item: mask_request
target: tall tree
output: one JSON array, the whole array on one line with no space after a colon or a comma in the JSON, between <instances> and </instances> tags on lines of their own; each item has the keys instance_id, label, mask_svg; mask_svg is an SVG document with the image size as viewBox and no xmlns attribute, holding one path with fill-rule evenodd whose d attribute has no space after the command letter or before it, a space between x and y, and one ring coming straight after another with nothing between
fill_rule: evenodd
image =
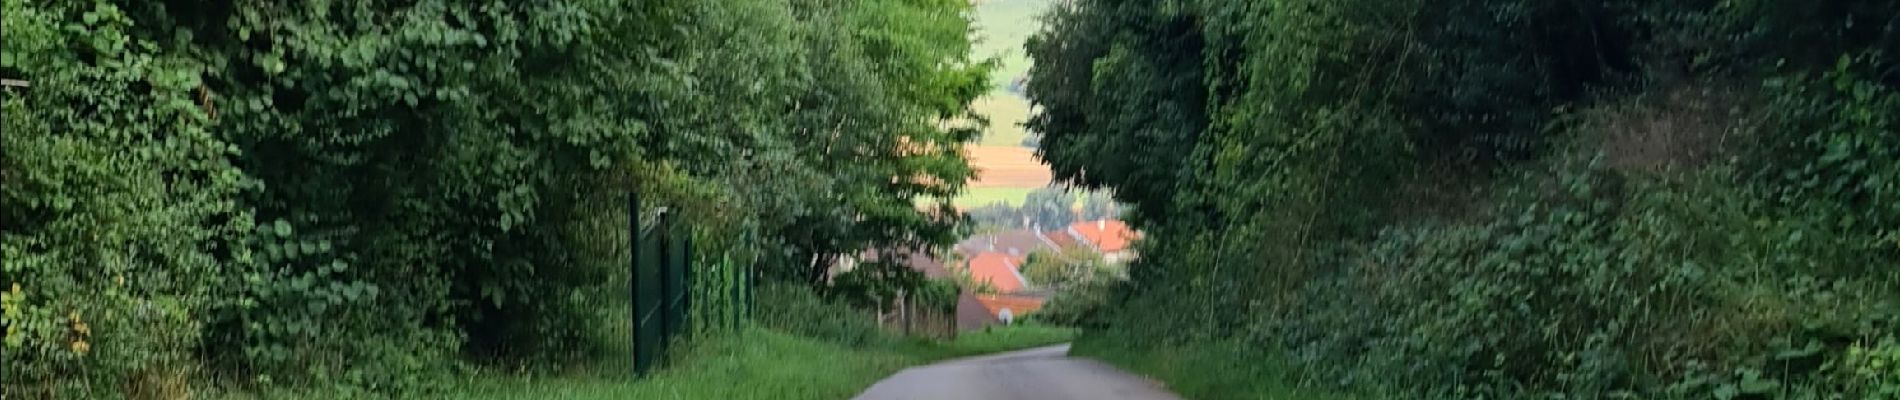
<instances>
[{"instance_id":1,"label":"tall tree","mask_svg":"<svg viewBox=\"0 0 1900 400\"><path fill-rule=\"evenodd\" d=\"M1076 197L1073 193L1065 188L1052 186L1033 190L1026 195L1021 211L1032 229L1046 230L1057 229L1065 227L1076 220L1074 208Z\"/></svg>"}]
</instances>

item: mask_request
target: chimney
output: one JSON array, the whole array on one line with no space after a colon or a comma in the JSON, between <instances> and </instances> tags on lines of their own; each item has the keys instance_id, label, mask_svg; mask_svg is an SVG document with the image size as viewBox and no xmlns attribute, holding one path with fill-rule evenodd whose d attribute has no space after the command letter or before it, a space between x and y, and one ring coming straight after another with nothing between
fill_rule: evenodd
<instances>
[{"instance_id":1,"label":"chimney","mask_svg":"<svg viewBox=\"0 0 1900 400\"><path fill-rule=\"evenodd\" d=\"M1104 230L1105 232L1106 226L1106 219L1102 219L1097 221L1098 225L1098 230Z\"/></svg>"},{"instance_id":2,"label":"chimney","mask_svg":"<svg viewBox=\"0 0 1900 400\"><path fill-rule=\"evenodd\" d=\"M995 251L995 235L987 235L988 243L987 250L991 251Z\"/></svg>"}]
</instances>

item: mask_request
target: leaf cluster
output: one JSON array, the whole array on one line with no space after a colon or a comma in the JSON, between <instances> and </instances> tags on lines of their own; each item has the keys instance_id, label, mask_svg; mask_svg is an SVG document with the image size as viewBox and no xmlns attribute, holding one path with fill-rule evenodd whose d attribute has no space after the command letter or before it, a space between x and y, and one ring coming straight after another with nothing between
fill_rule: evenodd
<instances>
[{"instance_id":1,"label":"leaf cluster","mask_svg":"<svg viewBox=\"0 0 1900 400\"><path fill-rule=\"evenodd\" d=\"M1160 345L1240 338L1279 350L1306 372L1304 383L1410 398L1856 398L1887 390L1850 372L1863 359L1849 354L1895 332L1895 276L1894 130L1898 8L1881 2L1710 1L1671 2L1478 0L1442 2L1327 0L1264 2L1084 0L1058 6L1026 49L1035 60L1026 91L1039 108L1028 124L1042 136L1038 153L1069 184L1112 189L1147 238L1098 326L1107 336ZM1645 169L1625 161L1643 156L1680 169Z\"/></svg>"},{"instance_id":2,"label":"leaf cluster","mask_svg":"<svg viewBox=\"0 0 1900 400\"><path fill-rule=\"evenodd\" d=\"M625 324L611 304L624 301L632 213L653 222L656 209L626 210L630 192L686 221L699 243L695 283L706 312L741 314L733 286L759 275L820 285L833 259L874 246L947 245L961 220L945 200L918 207L919 199L952 199L972 174L960 150L982 127L967 105L985 89L990 64L969 59L968 4L953 1L673 0L326 2L6 1L0 77L29 80L31 88L5 88L0 161L0 247L5 265L7 345L5 391L26 396L104 396L143 390L126 382L153 382L161 388L212 379L259 387L333 387L358 394L430 394L466 363L557 364L600 351L593 339L604 324Z\"/></svg>"}]
</instances>

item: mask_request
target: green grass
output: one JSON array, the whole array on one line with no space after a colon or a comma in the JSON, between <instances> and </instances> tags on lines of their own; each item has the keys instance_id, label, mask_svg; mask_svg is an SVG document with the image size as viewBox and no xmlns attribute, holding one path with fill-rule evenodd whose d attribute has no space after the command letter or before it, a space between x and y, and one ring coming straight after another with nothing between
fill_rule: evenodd
<instances>
[{"instance_id":1,"label":"green grass","mask_svg":"<svg viewBox=\"0 0 1900 400\"><path fill-rule=\"evenodd\" d=\"M1128 371L1162 381L1172 391L1188 399L1211 400L1224 399L1295 400L1345 400L1363 398L1302 388L1296 386L1294 376L1281 361L1266 356L1250 356L1261 352L1238 344L1200 344L1188 347L1134 349L1091 337L1077 341L1072 354L1104 360Z\"/></svg>"},{"instance_id":2,"label":"green grass","mask_svg":"<svg viewBox=\"0 0 1900 400\"><path fill-rule=\"evenodd\" d=\"M1025 325L987 331L969 332L950 342L906 340L894 344L852 347L761 329L751 329L727 338L708 340L686 351L681 360L645 379L635 380L627 376L624 362L552 377L524 377L499 373L479 373L447 397L477 399L847 399L879 380L906 367L944 359L1061 343L1073 337L1072 329Z\"/></svg>"},{"instance_id":3,"label":"green grass","mask_svg":"<svg viewBox=\"0 0 1900 400\"><path fill-rule=\"evenodd\" d=\"M962 194L952 201L955 206L966 208L972 208L997 203L1002 203L1014 206L1020 206L1029 192L1036 189L1028 188L984 187L986 188L968 188Z\"/></svg>"},{"instance_id":4,"label":"green grass","mask_svg":"<svg viewBox=\"0 0 1900 400\"><path fill-rule=\"evenodd\" d=\"M992 353L1067 342L1074 338L1075 330L1068 328L1030 324L1022 324L1005 327L994 327L990 329L973 331L963 333L955 340L946 342L912 341L898 347L898 351L930 361Z\"/></svg>"}]
</instances>

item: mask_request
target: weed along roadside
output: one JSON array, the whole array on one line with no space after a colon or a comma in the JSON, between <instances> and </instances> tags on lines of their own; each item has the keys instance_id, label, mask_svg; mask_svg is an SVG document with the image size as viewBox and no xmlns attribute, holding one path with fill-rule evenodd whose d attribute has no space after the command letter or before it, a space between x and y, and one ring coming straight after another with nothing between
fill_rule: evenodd
<instances>
[{"instance_id":1,"label":"weed along roadside","mask_svg":"<svg viewBox=\"0 0 1900 400\"><path fill-rule=\"evenodd\" d=\"M1302 382L1305 376L1292 370L1293 366L1266 349L1251 346L1239 341L1189 343L1169 346L1141 346L1104 337L1085 337L1076 341L1071 351L1072 356L1099 359L1126 370L1164 383L1168 389L1187 399L1207 400L1226 399L1275 400L1366 400L1385 399L1390 397L1358 395L1313 388L1313 384Z\"/></svg>"},{"instance_id":2,"label":"weed along roadside","mask_svg":"<svg viewBox=\"0 0 1900 400\"><path fill-rule=\"evenodd\" d=\"M450 393L448 397L478 399L626 399L630 398L831 400L848 398L876 382L904 368L940 360L1061 343L1069 340L1071 332L1065 329L1025 326L996 329L995 335L976 333L948 342L913 342L876 346L851 346L764 329L752 329L733 336L696 342L681 350L682 359L644 379L630 379L619 371L587 370L555 375L528 377L503 373L475 375L460 391Z\"/></svg>"},{"instance_id":3,"label":"weed along roadside","mask_svg":"<svg viewBox=\"0 0 1900 400\"><path fill-rule=\"evenodd\" d=\"M1036 325L1018 325L970 331L946 341L901 337L871 323L859 310L837 302L827 302L803 288L777 287L761 289L759 313L782 316L762 319L756 326L727 335L689 341L675 351L661 368L640 380L628 377L624 361L606 358L595 364L573 366L570 370L545 375L527 376L500 372L476 374L449 397L480 399L624 399L630 398L831 400L848 398L874 383L904 368L936 361L1062 343L1073 339L1073 329Z\"/></svg>"}]
</instances>

